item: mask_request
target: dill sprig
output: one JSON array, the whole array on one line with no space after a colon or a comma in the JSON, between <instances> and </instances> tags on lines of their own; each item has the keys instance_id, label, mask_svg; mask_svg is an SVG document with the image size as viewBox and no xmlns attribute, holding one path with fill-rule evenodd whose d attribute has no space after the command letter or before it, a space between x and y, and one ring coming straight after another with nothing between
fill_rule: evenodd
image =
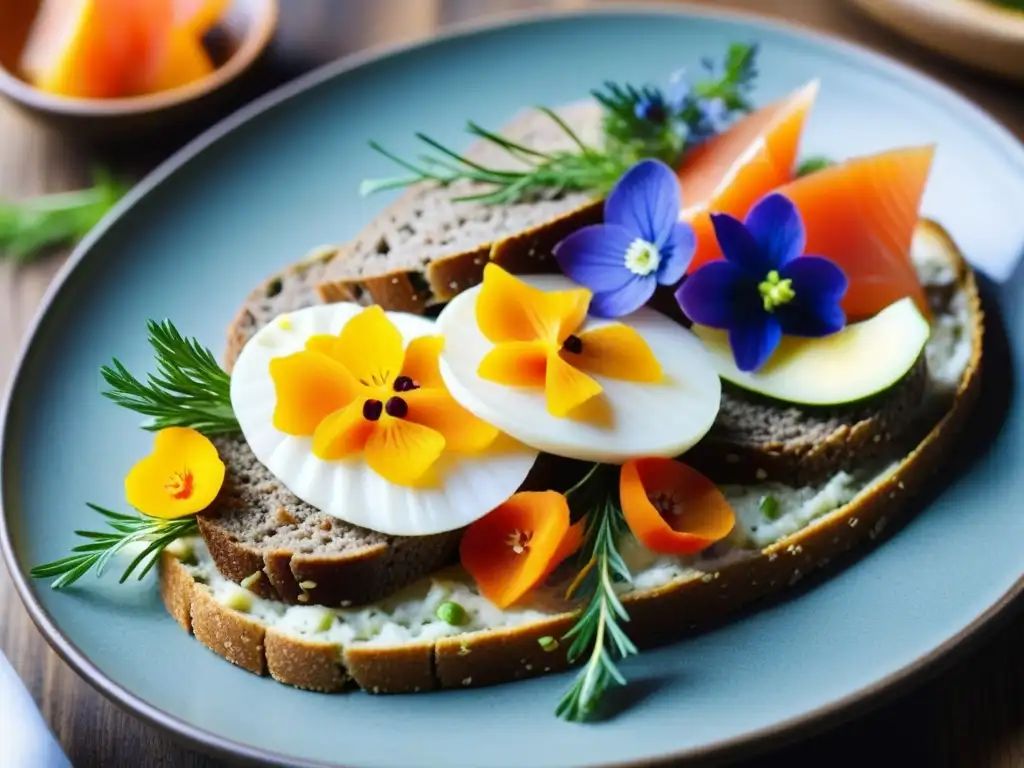
<instances>
[{"instance_id":1,"label":"dill sprig","mask_svg":"<svg viewBox=\"0 0 1024 768\"><path fill-rule=\"evenodd\" d=\"M484 190L457 197L454 201L475 201L487 204L508 204L575 191L604 195L636 161L653 157L676 167L687 150L712 136L738 114L752 110L749 96L755 77L756 46L739 43L730 46L720 68L705 60L706 76L690 85L678 79L667 95L657 88L609 83L590 93L602 107L603 146L587 146L555 111L543 106L535 108L554 121L570 142L572 149L547 152L504 137L473 122L467 123L466 132L474 138L499 148L517 162L513 167L490 166L477 162L424 134L414 134L434 154L421 154L414 160L404 159L372 141L369 146L405 171L404 175L363 181L359 188L362 195L428 182L446 186L462 180L483 186Z\"/></svg>"},{"instance_id":2,"label":"dill sprig","mask_svg":"<svg viewBox=\"0 0 1024 768\"><path fill-rule=\"evenodd\" d=\"M102 393L116 404L152 418L145 428L154 431L169 427L189 427L207 435L238 433L240 428L232 410L230 395L230 377L218 364L212 353L196 340L184 338L170 321L156 322L151 320L147 323L150 343L156 353L157 374L149 374L145 382L135 377L115 358L110 366L101 368L101 374L111 389Z\"/></svg>"},{"instance_id":3,"label":"dill sprig","mask_svg":"<svg viewBox=\"0 0 1024 768\"><path fill-rule=\"evenodd\" d=\"M167 520L141 515L125 515L88 503L89 507L104 516L112 531L99 532L84 530L74 532L88 541L71 548L72 555L32 568L30 573L33 578L57 577L51 584L52 589L59 589L72 585L92 569L99 577L113 557L129 545L144 542L148 545L127 565L119 581L123 583L141 566L137 579L141 580L153 567L166 547L176 540L198 532L195 517Z\"/></svg>"},{"instance_id":4,"label":"dill sprig","mask_svg":"<svg viewBox=\"0 0 1024 768\"><path fill-rule=\"evenodd\" d=\"M616 661L638 652L622 625L630 619L615 590L616 583L631 582L630 572L618 550L617 541L628 530L617 498L609 493L587 516L583 554L584 569L570 590L585 596L587 601L576 622L563 639L573 639L568 651L568 660L573 664L589 651L589 655L573 683L556 708L556 715L571 721L584 722L593 714L607 690L614 685L625 685L626 681L616 666Z\"/></svg>"}]
</instances>

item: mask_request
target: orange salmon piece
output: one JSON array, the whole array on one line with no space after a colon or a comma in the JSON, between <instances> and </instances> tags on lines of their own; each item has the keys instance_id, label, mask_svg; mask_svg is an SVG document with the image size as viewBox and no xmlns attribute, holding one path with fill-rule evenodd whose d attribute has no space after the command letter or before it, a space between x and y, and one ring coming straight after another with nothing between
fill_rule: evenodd
<instances>
[{"instance_id":1,"label":"orange salmon piece","mask_svg":"<svg viewBox=\"0 0 1024 768\"><path fill-rule=\"evenodd\" d=\"M846 274L850 284L842 305L850 322L873 316L893 302L911 296L927 319L931 315L923 289L910 256L912 238L919 219L919 208L934 156L933 145L893 150L849 160L787 183L775 191L790 198L801 213L807 233L806 253L823 256L836 262Z\"/></svg>"},{"instance_id":2,"label":"orange salmon piece","mask_svg":"<svg viewBox=\"0 0 1024 768\"><path fill-rule=\"evenodd\" d=\"M678 172L684 203L683 217L695 228L698 246L689 272L720 255L710 218L710 212L725 213L742 218L758 199L791 179L805 122L819 90L819 84L815 79L787 97L766 106L742 119L728 130L702 145L689 155Z\"/></svg>"}]
</instances>

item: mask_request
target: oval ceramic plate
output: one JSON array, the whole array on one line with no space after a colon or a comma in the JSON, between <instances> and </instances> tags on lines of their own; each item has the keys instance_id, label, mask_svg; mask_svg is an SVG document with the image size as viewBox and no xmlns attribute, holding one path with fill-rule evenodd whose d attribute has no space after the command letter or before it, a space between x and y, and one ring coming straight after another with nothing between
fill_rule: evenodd
<instances>
[{"instance_id":1,"label":"oval ceramic plate","mask_svg":"<svg viewBox=\"0 0 1024 768\"><path fill-rule=\"evenodd\" d=\"M293 690L233 667L206 650L165 615L152 581L118 587L112 575L62 594L27 579L29 566L61 555L73 544L73 530L94 521L84 502L121 506L123 472L151 446L136 417L101 398L99 368L115 355L132 370L147 367L146 318L172 317L183 331L219 348L227 324L253 285L318 244L348 239L391 199L358 197L358 181L393 170L365 144L372 138L401 153L414 152L412 132L420 129L447 143L462 142L465 119L497 125L526 104L572 101L606 79L661 82L672 70L721 53L732 40L755 40L763 46L757 102L775 99L817 75L822 91L808 128L804 151L843 157L916 142L936 142L939 148L923 211L947 226L971 258L1002 283L989 291L1004 308L1010 347L1001 347L998 315L991 319L986 408L1022 386L1007 374L1024 356L1024 284L1010 273L1024 240L1024 149L974 106L917 74L847 44L739 17L705 16L671 7L546 17L464 31L427 44L338 64L248 109L186 149L141 185L79 249L50 295L21 361L8 404L2 459L5 550L22 596L48 639L79 672L106 694L147 720L212 749L268 760L371 766L588 766L735 753L824 722L911 679L994 618L1022 588L1020 466L1024 466L1024 410L996 413L1002 430L976 436L991 448L941 489L912 523L882 546L810 588L709 633L654 651L626 664L631 706L610 722L588 727L563 723L552 712L570 678L550 677L493 688L401 697L317 694Z\"/></svg>"}]
</instances>

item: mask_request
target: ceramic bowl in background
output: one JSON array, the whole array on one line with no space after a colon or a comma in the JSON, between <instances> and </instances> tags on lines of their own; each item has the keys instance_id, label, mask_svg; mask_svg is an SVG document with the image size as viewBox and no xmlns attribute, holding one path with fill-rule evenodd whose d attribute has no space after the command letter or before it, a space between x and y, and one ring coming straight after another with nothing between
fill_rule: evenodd
<instances>
[{"instance_id":1,"label":"ceramic bowl in background","mask_svg":"<svg viewBox=\"0 0 1024 768\"><path fill-rule=\"evenodd\" d=\"M40 4L39 0L3 0L0 4L0 93L22 110L76 142L104 146L131 144L165 143L194 133L241 104L246 99L246 77L269 48L278 24L278 0L233 0L208 38L209 51L217 67L210 76L181 87L149 95L110 99L69 98L40 91L20 76L18 62Z\"/></svg>"},{"instance_id":2,"label":"ceramic bowl in background","mask_svg":"<svg viewBox=\"0 0 1024 768\"><path fill-rule=\"evenodd\" d=\"M1024 82L1024 13L988 0L851 0L855 5L877 21L909 39L960 62L994 74Z\"/></svg>"}]
</instances>

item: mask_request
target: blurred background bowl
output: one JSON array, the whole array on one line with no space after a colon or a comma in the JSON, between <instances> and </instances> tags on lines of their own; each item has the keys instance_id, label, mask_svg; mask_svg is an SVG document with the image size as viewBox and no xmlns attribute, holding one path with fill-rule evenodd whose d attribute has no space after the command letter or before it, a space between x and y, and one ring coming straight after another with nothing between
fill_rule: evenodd
<instances>
[{"instance_id":1,"label":"blurred background bowl","mask_svg":"<svg viewBox=\"0 0 1024 768\"><path fill-rule=\"evenodd\" d=\"M149 95L109 99L87 99L63 97L36 89L21 76L18 63L41 0L0 0L0 93L19 108L72 141L88 145L98 151L113 150L131 155L132 149L163 151L170 145L181 142L242 104L253 95L249 80L269 49L278 25L278 0L233 0L222 18L203 42L216 66L212 74L185 86Z\"/></svg>"},{"instance_id":2,"label":"blurred background bowl","mask_svg":"<svg viewBox=\"0 0 1024 768\"><path fill-rule=\"evenodd\" d=\"M1024 12L1007 7L991 0L851 0L855 5L872 18L900 34L950 58L980 70L1024 83Z\"/></svg>"}]
</instances>

